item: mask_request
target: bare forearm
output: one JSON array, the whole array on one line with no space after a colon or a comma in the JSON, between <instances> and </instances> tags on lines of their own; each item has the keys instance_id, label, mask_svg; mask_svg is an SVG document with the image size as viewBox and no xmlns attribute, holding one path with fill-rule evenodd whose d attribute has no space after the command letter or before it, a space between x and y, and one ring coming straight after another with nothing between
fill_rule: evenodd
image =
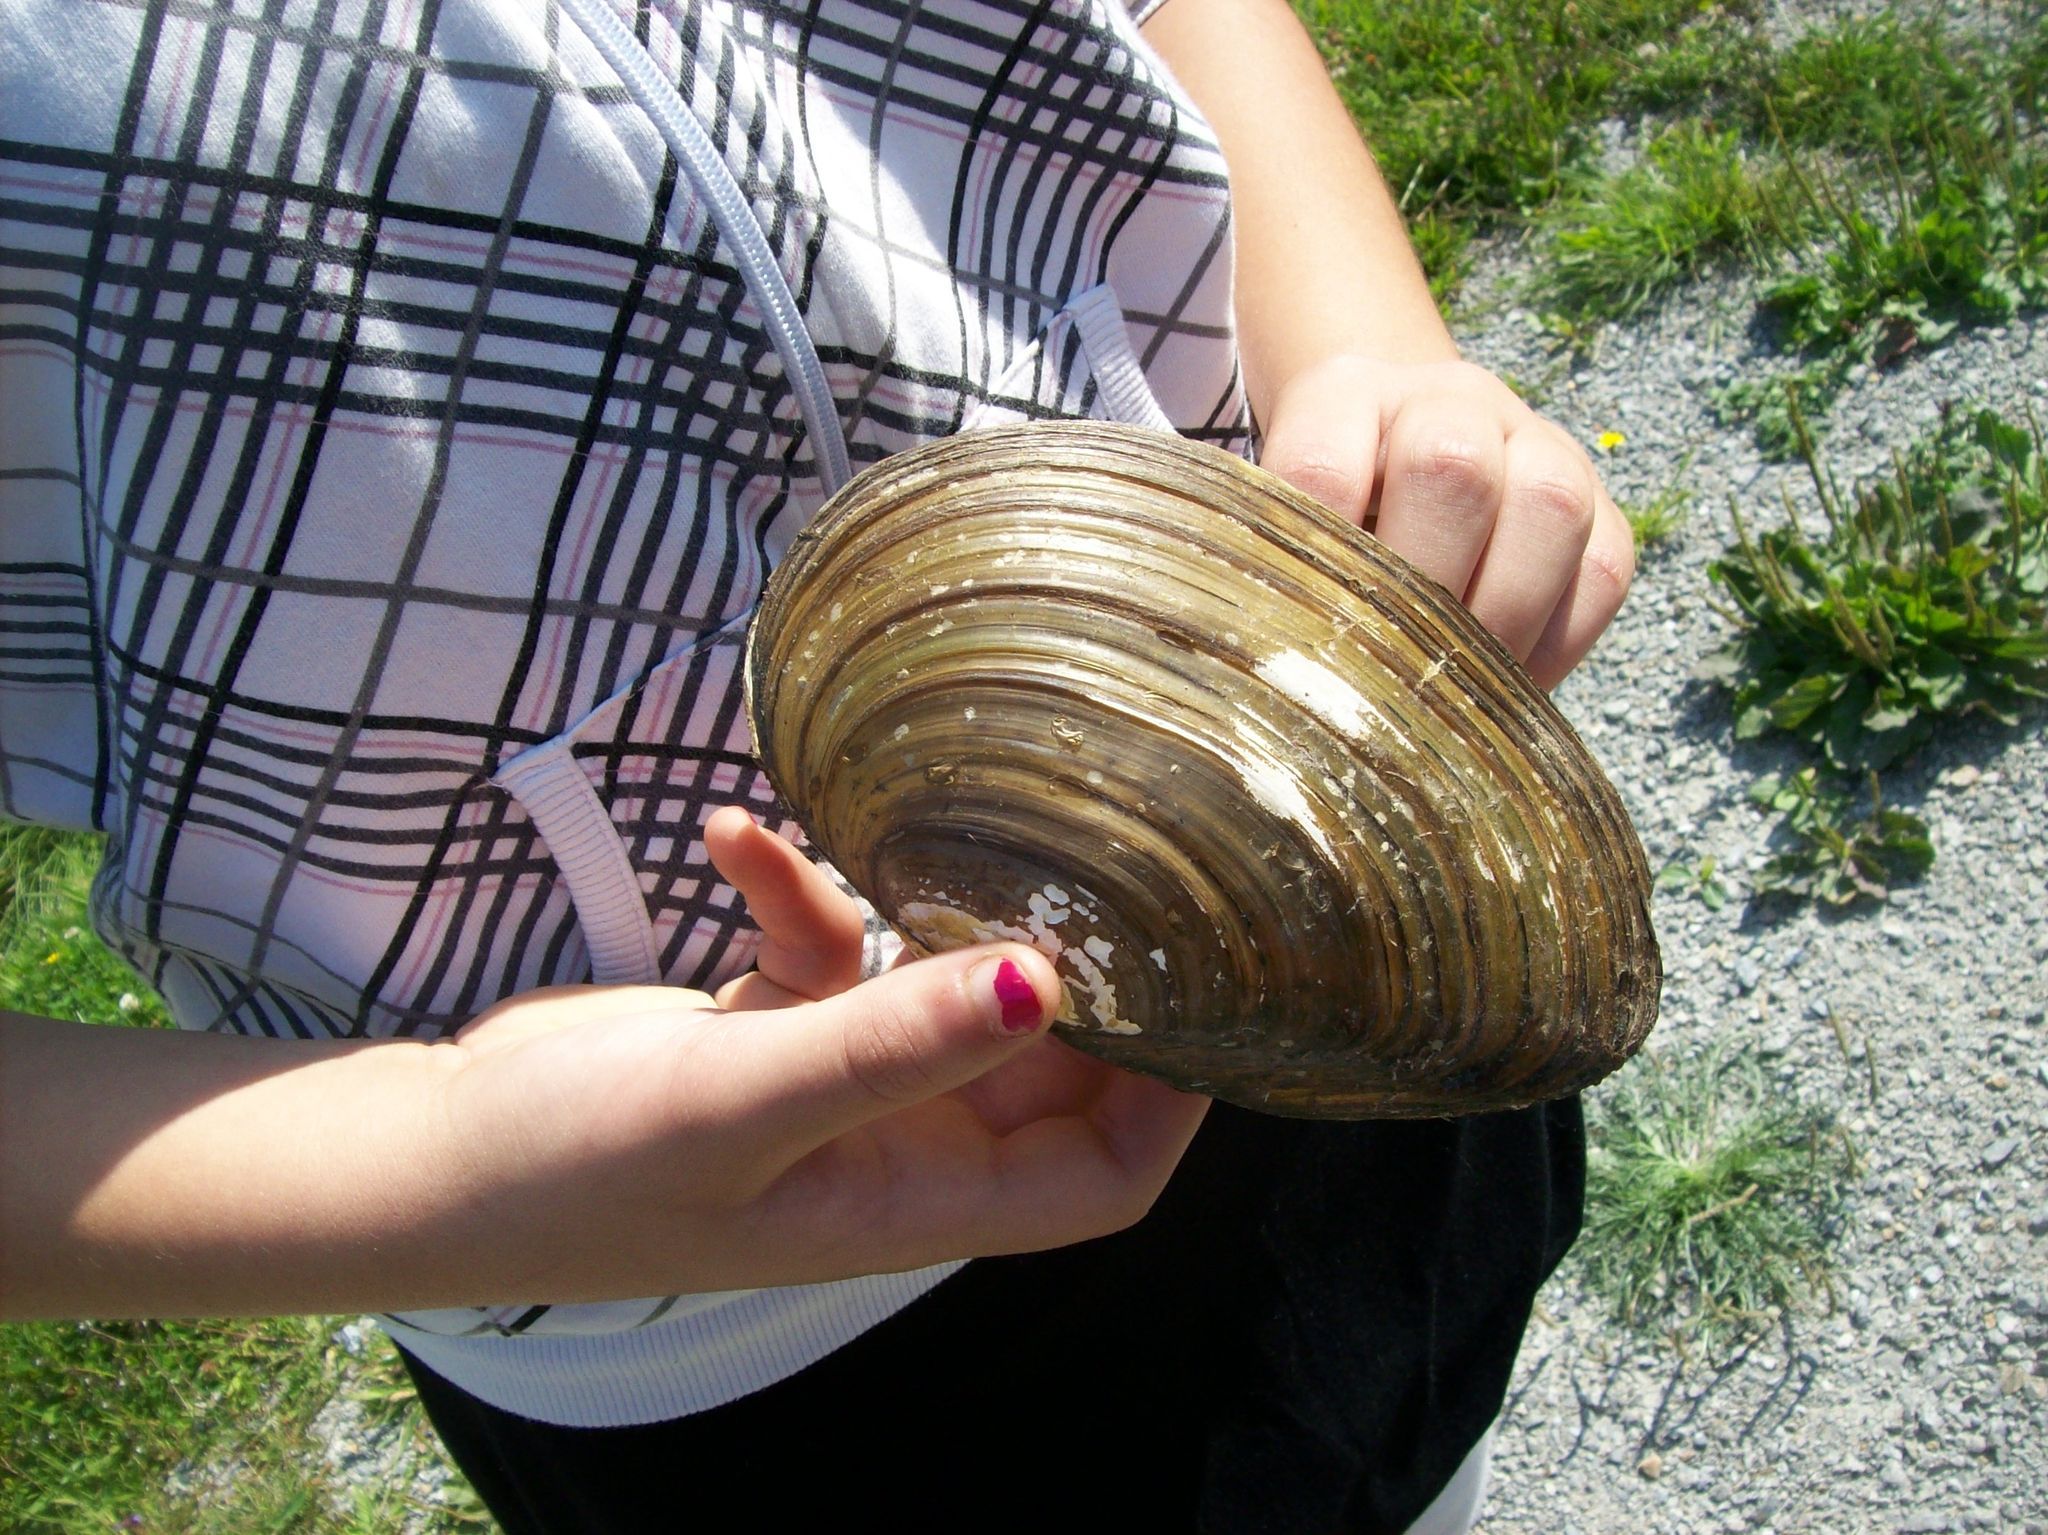
<instances>
[{"instance_id":1,"label":"bare forearm","mask_svg":"<svg viewBox=\"0 0 2048 1535\"><path fill-rule=\"evenodd\" d=\"M438 1143L434 1090L447 1050L410 1042L297 1042L91 1026L0 1014L0 1316L241 1314L470 1302L479 1256L470 1240L451 1148Z\"/></svg>"},{"instance_id":2,"label":"bare forearm","mask_svg":"<svg viewBox=\"0 0 2048 1535\"><path fill-rule=\"evenodd\" d=\"M1248 393L1260 422L1270 421L1273 394L1286 380L1330 357L1349 354L1394 362L1433 362L1456 357L1392 199L1309 39L1285 0L1170 0L1146 22L1145 32L1214 127L1231 170L1240 337Z\"/></svg>"},{"instance_id":3,"label":"bare forearm","mask_svg":"<svg viewBox=\"0 0 2048 1535\"><path fill-rule=\"evenodd\" d=\"M1162 1186L1201 1119L1202 1101L1111 1069L1045 1039L1059 979L1043 954L1015 944L954 951L839 991L859 954L859 913L792 848L731 807L708 833L715 863L764 918L766 968L712 996L672 987L560 987L505 999L445 1042L292 1042L82 1026L0 1014L0 1317L243 1314L587 1301L824 1281L1085 1240L1136 1220ZM1015 1067L1012 1086L992 1089L993 1117L956 1090Z\"/></svg>"}]
</instances>

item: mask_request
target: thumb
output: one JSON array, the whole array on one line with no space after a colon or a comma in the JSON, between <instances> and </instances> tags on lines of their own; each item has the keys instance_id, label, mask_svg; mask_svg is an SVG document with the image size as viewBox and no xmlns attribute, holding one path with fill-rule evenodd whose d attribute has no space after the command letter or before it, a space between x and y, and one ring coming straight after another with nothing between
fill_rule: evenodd
<instances>
[{"instance_id":1,"label":"thumb","mask_svg":"<svg viewBox=\"0 0 2048 1535\"><path fill-rule=\"evenodd\" d=\"M1045 1030L1062 992L1051 963L1029 946L1005 944L958 950L905 965L828 999L749 1018L744 1047L734 1052L729 1085L771 1143L805 1151L878 1118L960 1087L1007 1060Z\"/></svg>"}]
</instances>

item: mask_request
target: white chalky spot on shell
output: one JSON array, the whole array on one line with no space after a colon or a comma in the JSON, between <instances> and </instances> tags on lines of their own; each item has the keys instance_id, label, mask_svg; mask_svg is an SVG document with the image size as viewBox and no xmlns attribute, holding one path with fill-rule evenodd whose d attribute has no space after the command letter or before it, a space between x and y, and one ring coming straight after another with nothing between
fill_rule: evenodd
<instances>
[{"instance_id":1,"label":"white chalky spot on shell","mask_svg":"<svg viewBox=\"0 0 2048 1535\"><path fill-rule=\"evenodd\" d=\"M1150 952L1149 957L1158 969L1164 972L1168 969L1166 954L1163 948L1156 948Z\"/></svg>"},{"instance_id":2,"label":"white chalky spot on shell","mask_svg":"<svg viewBox=\"0 0 2048 1535\"><path fill-rule=\"evenodd\" d=\"M1327 854L1330 850L1328 840L1298 781L1286 766L1263 756L1250 755L1236 765L1238 775L1248 791L1270 814L1297 827L1306 834Z\"/></svg>"},{"instance_id":3,"label":"white chalky spot on shell","mask_svg":"<svg viewBox=\"0 0 2048 1535\"><path fill-rule=\"evenodd\" d=\"M1385 714L1360 691L1314 658L1290 649L1260 661L1255 672L1265 682L1349 738L1360 742L1377 736L1390 738L1405 748L1413 749L1413 743Z\"/></svg>"},{"instance_id":4,"label":"white chalky spot on shell","mask_svg":"<svg viewBox=\"0 0 2048 1535\"><path fill-rule=\"evenodd\" d=\"M1028 906L1034 923L1042 923L1048 926L1055 926L1069 918L1071 911L1066 905L1056 905L1041 894L1033 893L1028 900Z\"/></svg>"},{"instance_id":5,"label":"white chalky spot on shell","mask_svg":"<svg viewBox=\"0 0 2048 1535\"><path fill-rule=\"evenodd\" d=\"M899 741L906 738L910 732L910 726L906 723L898 726L894 732L893 739Z\"/></svg>"},{"instance_id":6,"label":"white chalky spot on shell","mask_svg":"<svg viewBox=\"0 0 2048 1535\"><path fill-rule=\"evenodd\" d=\"M1074 1026L1085 1023L1073 1011L1074 992L1085 993L1087 1010L1097 1031L1127 1036L1143 1032L1140 1026L1118 1015L1116 987L1101 968L1100 959L1107 958L1112 947L1092 936L1078 947L1065 944L1049 927L1072 913L1066 909L1055 910L1042 894L1031 896L1032 913L1023 926L997 919L984 918L937 901L907 902L899 910L898 919L920 946L931 952L1000 940L1028 943L1057 963L1063 963L1072 977L1057 1018Z\"/></svg>"}]
</instances>

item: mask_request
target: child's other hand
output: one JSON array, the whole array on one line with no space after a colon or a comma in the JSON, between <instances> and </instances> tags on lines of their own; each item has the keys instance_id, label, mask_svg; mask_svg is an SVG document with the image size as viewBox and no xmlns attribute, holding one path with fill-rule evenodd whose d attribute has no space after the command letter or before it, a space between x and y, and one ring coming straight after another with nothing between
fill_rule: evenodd
<instances>
[{"instance_id":1,"label":"child's other hand","mask_svg":"<svg viewBox=\"0 0 2048 1535\"><path fill-rule=\"evenodd\" d=\"M1634 570L1633 535L1580 447L1485 370L1464 362L1390 363L1341 355L1305 368L1276 390L1263 439L1261 463L1356 523L1365 523L1385 543L1454 593L1549 689L1561 681L1587 653L1622 603Z\"/></svg>"},{"instance_id":2,"label":"child's other hand","mask_svg":"<svg viewBox=\"0 0 2048 1535\"><path fill-rule=\"evenodd\" d=\"M456 1041L469 1059L448 1079L444 1096L458 1143L475 1147L465 1176L476 1205L529 1231L533 1268L506 1299L573 1300L811 1281L912 1268L947 1259L1062 1245L1129 1225L1147 1210L1198 1127L1206 1102L1091 1060L1043 1034L1060 984L1043 955L1014 943L952 952L858 982L862 923L854 905L800 854L734 808L706 825L707 849L725 877L743 892L764 933L758 969L709 995L663 987L563 988L512 999L479 1018Z\"/></svg>"}]
</instances>

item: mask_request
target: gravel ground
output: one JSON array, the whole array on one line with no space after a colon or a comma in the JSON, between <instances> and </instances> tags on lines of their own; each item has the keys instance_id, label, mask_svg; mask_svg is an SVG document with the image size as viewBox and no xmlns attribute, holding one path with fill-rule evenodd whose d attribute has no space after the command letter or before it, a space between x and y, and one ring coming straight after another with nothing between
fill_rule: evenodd
<instances>
[{"instance_id":1,"label":"gravel ground","mask_svg":"<svg viewBox=\"0 0 2048 1535\"><path fill-rule=\"evenodd\" d=\"M1745 794L1760 773L1803 764L1791 749L1734 741L1726 698L1688 673L1727 633L1708 601L1707 563L1730 538L1729 499L1766 523L1788 491L1817 517L1803 467L1765 464L1744 428L1718 425L1708 407L1714 389L1771 365L1752 327L1749 283L1710 282L1563 367L1512 283L1531 253L1509 247L1484 259L1462 327L1469 356L1541 392L1537 404L1585 441L1614 430L1628 438L1600 467L1619 500L1644 500L1682 472L1699 503L1679 538L1645 556L1631 600L1603 644L1557 695L1626 798L1653 867L1713 855L1732 894L1718 913L1682 893L1658 897L1667 982L1653 1049L1675 1057L1712 1047L1756 1058L1783 1094L1834 1109L1863 1154L1835 1251L1838 1305L1787 1317L1778 1332L1723 1360L1681 1359L1666 1342L1621 1330L1568 1267L1549 1287L1524 1348L1497 1453L1486 1533L2048 1530L2048 985L2048 742L2039 710L2016 731L1968 723L1886 776L1887 800L1924 815L1940 852L1932 872L1881 908L1845 918L1746 902L1746 878L1762 860L1768 823ZM1973 332L1882 375L1861 377L1829 414L1821 449L1844 479L1878 472L1952 402L2048 416L2048 319Z\"/></svg>"}]
</instances>

